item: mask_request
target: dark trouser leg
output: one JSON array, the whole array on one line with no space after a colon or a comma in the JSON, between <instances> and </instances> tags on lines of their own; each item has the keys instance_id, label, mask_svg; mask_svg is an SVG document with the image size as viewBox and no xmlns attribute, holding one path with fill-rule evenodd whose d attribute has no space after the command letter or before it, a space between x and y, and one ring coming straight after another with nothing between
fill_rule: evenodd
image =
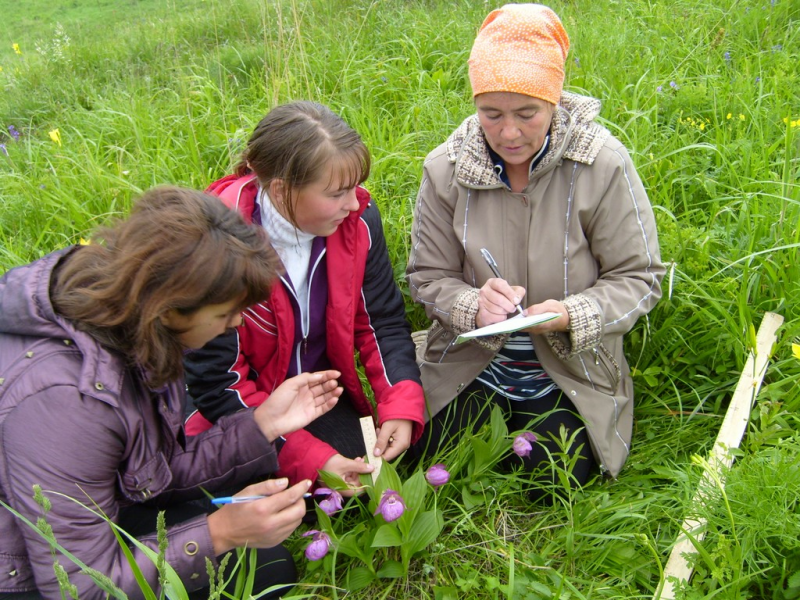
<instances>
[{"instance_id":1,"label":"dark trouser leg","mask_svg":"<svg viewBox=\"0 0 800 600\"><path fill-rule=\"evenodd\" d=\"M342 395L334 408L308 425L305 429L314 436L330 445L345 457L353 459L357 457L364 457L366 451L359 421L362 415L357 412L346 395Z\"/></svg>"},{"instance_id":2,"label":"dark trouser leg","mask_svg":"<svg viewBox=\"0 0 800 600\"><path fill-rule=\"evenodd\" d=\"M284 588L266 594L261 598L276 598L286 593L297 580L297 573L293 558L285 547L279 545L272 548L257 550L257 565L253 588L254 596L273 586L287 584ZM125 508L120 511L119 525L127 532L137 537L149 534L155 531L159 507L141 504ZM198 500L169 506L164 509L166 527L215 511L209 500ZM189 599L198 600L208 598L208 587L189 593ZM226 578L232 571L236 558L235 553L229 561L225 574ZM225 589L232 594L235 586L235 580Z\"/></svg>"},{"instance_id":3,"label":"dark trouser leg","mask_svg":"<svg viewBox=\"0 0 800 600\"><path fill-rule=\"evenodd\" d=\"M268 599L277 598L289 592L298 579L295 563L292 556L284 546L280 545L275 547L266 549L257 549L256 571L253 583L253 595L257 596L263 591L275 586L283 586L260 597ZM204 600L208 598L209 592L208 587L189 594L190 600ZM226 571L226 575L230 575L232 567L236 560L235 554L229 561ZM231 596L235 590L235 578L225 589Z\"/></svg>"},{"instance_id":4,"label":"dark trouser leg","mask_svg":"<svg viewBox=\"0 0 800 600\"><path fill-rule=\"evenodd\" d=\"M541 475L534 479L544 487L530 492L531 500L537 500L548 495L548 488L557 481L555 468L567 469L571 474L571 484L583 485L587 482L595 464L584 422L578 414L576 408L560 390L556 389L543 397L524 401L508 401L510 415L507 421L510 432L519 431L532 431L539 440L532 444L531 454L524 458L513 455L504 461L504 466L510 467L519 466L532 473L541 468ZM575 436L571 445L567 448L560 447L560 430L563 425L567 440ZM567 455L566 461L571 462L575 457L575 465L569 469L559 455L563 453Z\"/></svg>"},{"instance_id":5,"label":"dark trouser leg","mask_svg":"<svg viewBox=\"0 0 800 600\"><path fill-rule=\"evenodd\" d=\"M342 395L333 409L316 419L305 428L312 435L330 445L342 455L351 459L365 456L367 451L365 446L359 419L363 416L355 410L348 396ZM317 517L315 510L316 502L312 497L306 500L307 513L303 519L303 523L316 523Z\"/></svg>"},{"instance_id":6,"label":"dark trouser leg","mask_svg":"<svg viewBox=\"0 0 800 600\"><path fill-rule=\"evenodd\" d=\"M555 457L561 450L552 437L558 438L561 425L567 430L569 437L578 430L574 443L566 450L569 456L580 454L572 471L573 480L582 485L587 481L595 463L584 424L573 404L557 389L541 398L522 401L512 401L475 380L452 402L429 422L421 439L412 447L413 459L417 460L433 455L438 451L458 442L466 431L476 432L488 420L495 403L504 411L509 431L530 431L536 434L539 442L534 444L531 455L524 459L512 455L501 464L506 469L521 465L525 470L532 472L542 469L542 476L534 480L542 484L542 488L534 490L530 495L534 501L548 494L545 488L553 485L555 474L551 467L548 452Z\"/></svg>"},{"instance_id":7,"label":"dark trouser leg","mask_svg":"<svg viewBox=\"0 0 800 600\"><path fill-rule=\"evenodd\" d=\"M431 421L426 424L422 437L411 448L409 453L414 461L431 456L437 452L457 443L463 436L465 431L477 432L488 420L495 402L482 384L474 382L468 386L444 409L435 415Z\"/></svg>"}]
</instances>

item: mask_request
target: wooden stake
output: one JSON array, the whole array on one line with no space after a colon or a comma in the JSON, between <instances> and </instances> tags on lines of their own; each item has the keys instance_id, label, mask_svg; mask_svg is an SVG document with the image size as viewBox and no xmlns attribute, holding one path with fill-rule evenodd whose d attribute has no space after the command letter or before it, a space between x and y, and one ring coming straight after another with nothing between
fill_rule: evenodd
<instances>
[{"instance_id":1,"label":"wooden stake","mask_svg":"<svg viewBox=\"0 0 800 600\"><path fill-rule=\"evenodd\" d=\"M724 473L732 464L731 449L738 448L745 432L750 413L764 377L769 357L776 338L776 332L784 320L782 316L768 312L764 316L757 335L755 355L751 352L748 357L726 413L714 446L708 456L708 466L702 477L692 501L692 507L707 505L717 497L715 480L724 482ZM696 550L689 535L699 542L704 538L707 521L702 518L687 517L681 527L681 531L672 550L663 574L663 578L653 600L673 600L675 596L674 583L667 578L674 577L679 581L688 581L692 574L686 555ZM697 513L690 510L690 514Z\"/></svg>"}]
</instances>

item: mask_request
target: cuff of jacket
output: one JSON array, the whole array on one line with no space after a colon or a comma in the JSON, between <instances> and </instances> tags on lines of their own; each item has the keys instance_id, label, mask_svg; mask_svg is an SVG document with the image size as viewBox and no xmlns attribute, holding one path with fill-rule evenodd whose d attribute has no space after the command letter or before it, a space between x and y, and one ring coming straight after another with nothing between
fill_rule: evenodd
<instances>
[{"instance_id":1,"label":"cuff of jacket","mask_svg":"<svg viewBox=\"0 0 800 600\"><path fill-rule=\"evenodd\" d=\"M378 423L382 424L389 420L406 420L412 423L412 430L411 443L413 444L421 438L424 429L425 421L424 417L425 411L425 398L422 386L414 381L410 380L404 380L395 384L388 390L384 391L383 398L377 404ZM366 448L368 453L372 449Z\"/></svg>"},{"instance_id":2,"label":"cuff of jacket","mask_svg":"<svg viewBox=\"0 0 800 600\"><path fill-rule=\"evenodd\" d=\"M336 449L316 437L308 431L302 429L286 435L284 444L278 457L279 467L275 477L288 477L291 486L305 480L310 480L315 488L320 471L329 459L338 453Z\"/></svg>"},{"instance_id":3,"label":"cuff of jacket","mask_svg":"<svg viewBox=\"0 0 800 600\"><path fill-rule=\"evenodd\" d=\"M210 560L214 568L218 567L217 559L215 555L208 525L207 515L202 515L169 528L167 532L168 545L165 557L167 563L174 568L178 576L189 592L209 586L209 577L206 566L206 559ZM146 539L157 546L156 535L149 535Z\"/></svg>"},{"instance_id":4,"label":"cuff of jacket","mask_svg":"<svg viewBox=\"0 0 800 600\"><path fill-rule=\"evenodd\" d=\"M451 310L451 325L453 332L457 335L471 331L476 328L476 318L478 311L478 306L479 290L475 288L469 288L457 296ZM473 338L470 342L497 353L503 346L508 336L504 334L492 336L486 336L478 338Z\"/></svg>"},{"instance_id":5,"label":"cuff of jacket","mask_svg":"<svg viewBox=\"0 0 800 600\"><path fill-rule=\"evenodd\" d=\"M562 301L570 317L570 332L551 332L546 335L547 340L556 355L562 360L566 360L586 350L596 347L602 340L603 329L601 309L595 300L584 294L573 294Z\"/></svg>"}]
</instances>

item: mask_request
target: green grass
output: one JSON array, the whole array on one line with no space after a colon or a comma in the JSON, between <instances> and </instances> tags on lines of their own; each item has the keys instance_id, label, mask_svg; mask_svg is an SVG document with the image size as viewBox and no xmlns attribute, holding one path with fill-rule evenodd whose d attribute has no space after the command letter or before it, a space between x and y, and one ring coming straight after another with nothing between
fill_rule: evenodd
<instances>
[{"instance_id":1,"label":"green grass","mask_svg":"<svg viewBox=\"0 0 800 600\"><path fill-rule=\"evenodd\" d=\"M627 336L637 395L633 451L618 481L595 481L566 503L550 508L531 506L524 500L525 481L515 476L489 474L485 503L469 511L457 492L442 498L446 529L427 555L414 559L409 579L386 580L350 595L357 598L651 598L702 469L690 459L709 450L750 347L748 330L769 310L786 317L764 386L728 487L729 507L710 510L710 530L688 598L797 598L800 561L796 543L797 416L800 405L800 366L789 345L800 333L800 206L799 5L788 0L697 0L689 1L600 0L590 3L553 2L572 39L566 87L603 100L602 121L628 146L656 209L663 259L674 266L662 303ZM9 155L0 154L0 271L28 261L85 236L108 215L124 214L137 193L161 182L200 187L229 171L253 125L276 103L303 97L327 103L361 133L373 153L374 169L367 184L381 207L398 280L402 283L413 204L424 158L472 110L465 64L476 29L494 3L374 0L181 1L16 3L0 0L5 29L0 38L0 138ZM335 582L324 568L307 567L301 592L321 597L345 597L328 586L342 585L349 563L340 558ZM427 325L422 310L408 304L409 316L417 329ZM68 46L53 40L57 21L71 40ZM23 133L17 142L6 133L9 124ZM303 539L291 540L301 564ZM58 127L60 147L47 134Z\"/></svg>"}]
</instances>

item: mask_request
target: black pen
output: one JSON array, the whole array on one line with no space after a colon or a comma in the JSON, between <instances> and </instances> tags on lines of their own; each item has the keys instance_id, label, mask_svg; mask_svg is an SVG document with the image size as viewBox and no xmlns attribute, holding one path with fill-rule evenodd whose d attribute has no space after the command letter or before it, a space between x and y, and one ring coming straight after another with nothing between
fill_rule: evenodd
<instances>
[{"instance_id":1,"label":"black pen","mask_svg":"<svg viewBox=\"0 0 800 600\"><path fill-rule=\"evenodd\" d=\"M491 254L486 248L482 248L480 251L496 278L504 279L499 270L497 264L495 260ZM521 316L526 316L523 310L519 304L516 304L516 309Z\"/></svg>"}]
</instances>

